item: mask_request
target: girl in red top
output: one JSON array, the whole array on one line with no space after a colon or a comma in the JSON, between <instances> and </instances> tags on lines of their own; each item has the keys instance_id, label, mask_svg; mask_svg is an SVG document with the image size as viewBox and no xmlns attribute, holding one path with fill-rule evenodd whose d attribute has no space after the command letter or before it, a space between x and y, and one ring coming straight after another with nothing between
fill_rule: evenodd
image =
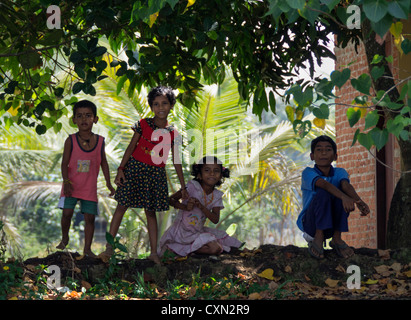
<instances>
[{"instance_id":1,"label":"girl in red top","mask_svg":"<svg viewBox=\"0 0 411 320\"><path fill-rule=\"evenodd\" d=\"M156 263L161 263L157 254L157 241L158 235L157 226L156 211L169 211L169 198L165 165L171 148L173 159L173 163L182 187L183 196L187 198L181 162L178 154L173 147L181 142L178 133L167 121L167 116L177 100L171 88L160 86L151 90L148 95L148 102L154 114L153 118L142 119L133 126L134 134L131 141L124 154L114 183L118 186L115 196L118 204L112 219L109 232L112 236L116 236L124 214L129 207L138 208L144 208L147 219L147 223L151 252L149 258ZM104 260L111 256L114 249L107 243L106 250L99 256Z\"/></svg>"}]
</instances>

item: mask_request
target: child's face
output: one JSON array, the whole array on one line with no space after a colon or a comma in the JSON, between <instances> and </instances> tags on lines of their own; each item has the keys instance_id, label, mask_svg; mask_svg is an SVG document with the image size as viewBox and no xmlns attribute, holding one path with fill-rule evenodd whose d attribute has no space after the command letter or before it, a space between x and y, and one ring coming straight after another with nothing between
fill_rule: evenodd
<instances>
[{"instance_id":1,"label":"child's face","mask_svg":"<svg viewBox=\"0 0 411 320\"><path fill-rule=\"evenodd\" d=\"M165 96L157 96L153 101L151 108L157 118L162 119L166 119L169 113L173 106L174 105L171 105L167 97Z\"/></svg>"},{"instance_id":2,"label":"child's face","mask_svg":"<svg viewBox=\"0 0 411 320\"><path fill-rule=\"evenodd\" d=\"M200 178L203 183L209 186L213 187L220 181L222 177L221 170L221 166L218 164L213 163L215 164L204 164L201 169Z\"/></svg>"},{"instance_id":3,"label":"child's face","mask_svg":"<svg viewBox=\"0 0 411 320\"><path fill-rule=\"evenodd\" d=\"M98 117L94 115L91 109L89 108L78 108L74 116L73 117L73 123L77 125L77 126L80 131L84 131L91 130L93 126L94 123L97 123L98 119Z\"/></svg>"},{"instance_id":4,"label":"child's face","mask_svg":"<svg viewBox=\"0 0 411 320\"><path fill-rule=\"evenodd\" d=\"M314 153L310 153L311 160L315 161L315 162L318 166L323 167L330 166L333 161L337 160L337 154L335 154L333 149L331 143L325 141L322 141L318 142L314 149Z\"/></svg>"}]
</instances>

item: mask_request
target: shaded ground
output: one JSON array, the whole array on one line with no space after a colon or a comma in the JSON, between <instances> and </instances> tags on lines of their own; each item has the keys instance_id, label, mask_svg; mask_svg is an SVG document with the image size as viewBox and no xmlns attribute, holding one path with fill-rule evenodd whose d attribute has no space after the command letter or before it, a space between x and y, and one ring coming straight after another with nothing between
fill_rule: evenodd
<instances>
[{"instance_id":1,"label":"shaded ground","mask_svg":"<svg viewBox=\"0 0 411 320\"><path fill-rule=\"evenodd\" d=\"M306 248L291 246L264 245L254 250L235 250L230 253L220 255L217 259L206 256L192 256L185 259L171 260L159 266L145 259L118 260L116 264L105 263L101 260L81 256L77 253L63 252L56 252L44 258L32 258L25 261L26 276L35 275L34 267L38 265L57 265L61 268L62 283L66 277L85 281L92 286L108 276L108 270L113 271L109 277L113 280L120 278L129 282L135 281L137 275L143 275L145 281L155 285L160 291L170 282L176 280L183 284L193 285L193 277L198 284L211 278L235 279L248 284L259 283L261 290L252 294L241 292L233 292L228 298L250 299L411 299L411 248L385 251L363 248L355 250L355 255L346 260L337 256L334 251L325 250L325 260L316 260L309 255ZM351 276L346 270L351 264L360 267L362 285L360 289L347 289L347 278ZM200 286L196 285L191 292L193 296ZM186 293L182 298L190 297L190 293Z\"/></svg>"}]
</instances>

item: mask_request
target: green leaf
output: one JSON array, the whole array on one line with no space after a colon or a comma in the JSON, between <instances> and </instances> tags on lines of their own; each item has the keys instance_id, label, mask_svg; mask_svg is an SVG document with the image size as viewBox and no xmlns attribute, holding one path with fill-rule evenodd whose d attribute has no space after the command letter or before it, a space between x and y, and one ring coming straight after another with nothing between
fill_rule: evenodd
<instances>
[{"instance_id":1,"label":"green leaf","mask_svg":"<svg viewBox=\"0 0 411 320\"><path fill-rule=\"evenodd\" d=\"M323 103L324 104L321 104L319 108L314 108L313 111L313 115L318 118L321 119L328 119L329 117L329 108L327 104Z\"/></svg>"},{"instance_id":2,"label":"green leaf","mask_svg":"<svg viewBox=\"0 0 411 320\"><path fill-rule=\"evenodd\" d=\"M351 83L354 88L358 91L367 95L369 95L369 91L371 87L371 79L369 75L364 73L365 74L360 75L359 78L355 79L351 79Z\"/></svg>"},{"instance_id":3,"label":"green leaf","mask_svg":"<svg viewBox=\"0 0 411 320\"><path fill-rule=\"evenodd\" d=\"M31 52L33 53L29 53L18 56L18 60L21 65L24 69L31 69L38 65L40 65L42 62L41 56L36 52Z\"/></svg>"},{"instance_id":4,"label":"green leaf","mask_svg":"<svg viewBox=\"0 0 411 320\"><path fill-rule=\"evenodd\" d=\"M114 237L108 232L106 232L106 239L107 243L114 247Z\"/></svg>"},{"instance_id":5,"label":"green leaf","mask_svg":"<svg viewBox=\"0 0 411 320\"><path fill-rule=\"evenodd\" d=\"M363 6L363 10L368 19L373 22L377 22L379 21L387 14L388 10L388 5L386 1L384 0L365 0Z\"/></svg>"},{"instance_id":6,"label":"green leaf","mask_svg":"<svg viewBox=\"0 0 411 320\"><path fill-rule=\"evenodd\" d=\"M289 0L287 1L286 1L289 6L294 9L298 9L300 10L304 8L305 4L305 0Z\"/></svg>"},{"instance_id":7,"label":"green leaf","mask_svg":"<svg viewBox=\"0 0 411 320\"><path fill-rule=\"evenodd\" d=\"M36 130L35 128L37 134L41 135L45 133L46 133L47 129L45 125L40 124L36 126Z\"/></svg>"},{"instance_id":8,"label":"green leaf","mask_svg":"<svg viewBox=\"0 0 411 320\"><path fill-rule=\"evenodd\" d=\"M370 133L364 134L366 133L359 133L358 136L358 142L362 145L368 150L370 150L373 144L373 141L371 137Z\"/></svg>"},{"instance_id":9,"label":"green leaf","mask_svg":"<svg viewBox=\"0 0 411 320\"><path fill-rule=\"evenodd\" d=\"M411 41L407 38L403 40L401 44L401 49L403 50L404 54L408 54L411 50Z\"/></svg>"},{"instance_id":10,"label":"green leaf","mask_svg":"<svg viewBox=\"0 0 411 320\"><path fill-rule=\"evenodd\" d=\"M381 55L376 54L375 56L374 54L373 60L372 58L371 64L376 64L380 63L383 59L384 57Z\"/></svg>"},{"instance_id":11,"label":"green leaf","mask_svg":"<svg viewBox=\"0 0 411 320\"><path fill-rule=\"evenodd\" d=\"M276 114L276 102L275 97L273 91L270 91L269 96L269 102L271 111L275 114Z\"/></svg>"},{"instance_id":12,"label":"green leaf","mask_svg":"<svg viewBox=\"0 0 411 320\"><path fill-rule=\"evenodd\" d=\"M336 70L331 73L331 80L335 86L339 87L340 88L343 86L350 77L351 73L351 70L348 68L343 69L345 70L340 71Z\"/></svg>"},{"instance_id":13,"label":"green leaf","mask_svg":"<svg viewBox=\"0 0 411 320\"><path fill-rule=\"evenodd\" d=\"M84 83L82 82L78 82L74 84L72 90L73 94L77 94L78 93L82 90L83 90L84 86Z\"/></svg>"},{"instance_id":14,"label":"green leaf","mask_svg":"<svg viewBox=\"0 0 411 320\"><path fill-rule=\"evenodd\" d=\"M408 10L410 6L410 1L408 0L399 0L401 1L396 0L392 0L392 1L388 3L388 12L394 17L400 19L408 19Z\"/></svg>"},{"instance_id":15,"label":"green leaf","mask_svg":"<svg viewBox=\"0 0 411 320\"><path fill-rule=\"evenodd\" d=\"M361 112L362 111L358 110L353 109L355 108L349 107L346 114L350 125L350 127L352 127L358 122L361 117Z\"/></svg>"},{"instance_id":16,"label":"green leaf","mask_svg":"<svg viewBox=\"0 0 411 320\"><path fill-rule=\"evenodd\" d=\"M382 149L385 145L388 140L388 135L389 137L388 130L384 128L383 130L382 130L378 128L375 128L370 131L370 132L372 139L378 151Z\"/></svg>"},{"instance_id":17,"label":"green leaf","mask_svg":"<svg viewBox=\"0 0 411 320\"><path fill-rule=\"evenodd\" d=\"M353 147L355 144L357 142L360 131L361 130L357 129L354 135L353 140L351 147Z\"/></svg>"},{"instance_id":18,"label":"green leaf","mask_svg":"<svg viewBox=\"0 0 411 320\"><path fill-rule=\"evenodd\" d=\"M365 125L364 130L366 130L377 125L379 119L379 115L377 110L375 110L373 111L368 113L365 118Z\"/></svg>"},{"instance_id":19,"label":"green leaf","mask_svg":"<svg viewBox=\"0 0 411 320\"><path fill-rule=\"evenodd\" d=\"M384 66L374 66L371 71L371 76L376 80L381 77L384 73L385 69Z\"/></svg>"}]
</instances>

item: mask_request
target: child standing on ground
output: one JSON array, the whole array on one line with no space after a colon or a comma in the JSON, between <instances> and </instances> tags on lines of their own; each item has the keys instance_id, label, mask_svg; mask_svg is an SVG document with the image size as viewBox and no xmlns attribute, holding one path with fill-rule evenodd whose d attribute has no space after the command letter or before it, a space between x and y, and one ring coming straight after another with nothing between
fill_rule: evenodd
<instances>
[{"instance_id":1,"label":"child standing on ground","mask_svg":"<svg viewBox=\"0 0 411 320\"><path fill-rule=\"evenodd\" d=\"M60 200L58 205L63 211L61 222L62 234L62 239L56 249L64 249L67 245L69 241L69 229L76 204L80 200L81 211L84 215L85 225L84 254L95 257L94 253L91 250L91 245L94 233L94 225L95 217L98 213L97 184L97 180L100 166L101 166L106 182L107 187L110 191L110 196L114 195L115 191L110 181L109 168L105 153L105 138L92 132L93 124L98 122L97 112L95 104L87 100L83 100L76 103L73 108L73 122L78 128L78 132L69 136L65 141L61 168L63 181Z\"/></svg>"},{"instance_id":2,"label":"child standing on ground","mask_svg":"<svg viewBox=\"0 0 411 320\"><path fill-rule=\"evenodd\" d=\"M341 257L348 258L354 254L353 250L341 239L341 232L348 232L348 217L350 212L355 210L355 203L363 216L369 214L370 210L367 204L359 197L354 188L350 183L348 174L345 169L333 167L331 163L337 159L337 148L335 143L329 136L320 136L312 141L310 159L316 162L314 168L308 167L302 172L302 185L303 209L298 218L297 223L298 227L304 232L309 245L308 246L309 253L315 258L320 259L324 258L323 243L325 239L332 238L330 245Z\"/></svg>"},{"instance_id":3,"label":"child standing on ground","mask_svg":"<svg viewBox=\"0 0 411 320\"><path fill-rule=\"evenodd\" d=\"M115 238L123 217L128 207L139 208L144 208L147 220L147 225L151 251L149 258L159 265L160 261L157 254L157 240L158 234L156 212L169 210L167 177L165 167L170 148L172 152L173 163L181 185L180 193L187 198L181 162L178 151L173 147L179 145L181 140L177 131L167 121L167 116L177 100L171 88L160 86L151 90L148 95L148 102L151 109L154 114L154 118L146 118L139 121L132 127L134 134L124 154L114 183L118 186L115 197L118 203L111 222L109 233ZM113 249L110 244L106 244L106 250L99 256L104 260L113 255Z\"/></svg>"},{"instance_id":4,"label":"child standing on ground","mask_svg":"<svg viewBox=\"0 0 411 320\"><path fill-rule=\"evenodd\" d=\"M241 247L241 242L234 238L229 236L225 231L212 228L205 227L204 224L207 218L216 225L220 217L220 210L224 208L222 200L223 193L214 187L222 185L222 178L229 177L229 169L223 167L221 161L214 157L205 157L197 163L192 166L192 174L195 178L187 183L187 190L189 199L180 203L183 194L179 191L170 197L170 204L176 208L180 209L177 217L175 221L164 234L160 241L160 253L161 255L168 249L183 257L193 252L202 254L217 255L225 251L229 252L231 247Z\"/></svg>"}]
</instances>

